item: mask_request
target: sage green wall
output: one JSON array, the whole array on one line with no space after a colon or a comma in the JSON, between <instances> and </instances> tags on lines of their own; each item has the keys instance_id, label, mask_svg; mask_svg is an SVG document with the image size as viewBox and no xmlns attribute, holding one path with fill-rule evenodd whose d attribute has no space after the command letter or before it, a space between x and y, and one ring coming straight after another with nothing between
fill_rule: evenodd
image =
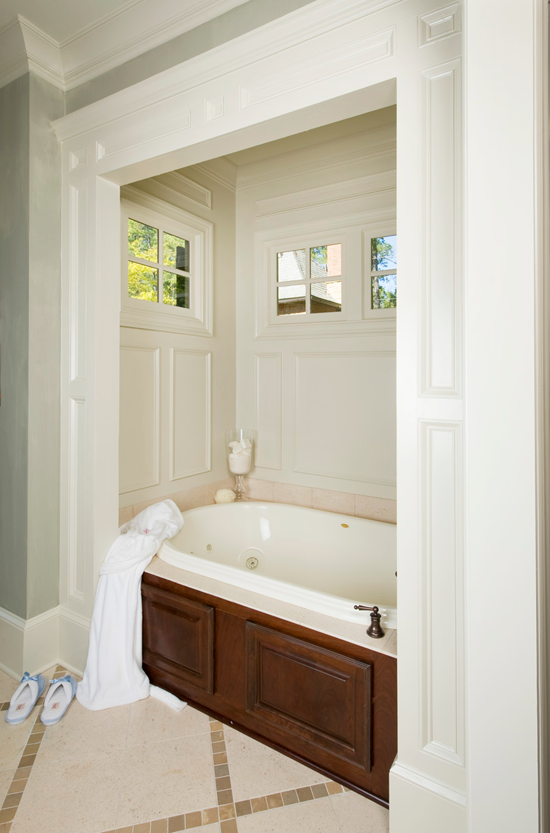
<instances>
[{"instance_id":1,"label":"sage green wall","mask_svg":"<svg viewBox=\"0 0 550 833\"><path fill-rule=\"evenodd\" d=\"M240 6L65 94L30 72L0 89L0 161L3 179L0 194L0 358L2 403L0 407L0 606L26 619L58 605L59 557L59 447L60 305L60 152L49 122L222 44L308 4L312 0L250 0Z\"/></svg>"},{"instance_id":2,"label":"sage green wall","mask_svg":"<svg viewBox=\"0 0 550 833\"><path fill-rule=\"evenodd\" d=\"M60 149L50 122L64 113L64 93L29 72L0 90L0 160L3 180L0 192L0 348L2 402L0 406L0 606L23 618L29 618L58 605L59 561L59 397L60 351L60 202L61 170Z\"/></svg>"},{"instance_id":3,"label":"sage green wall","mask_svg":"<svg viewBox=\"0 0 550 833\"><path fill-rule=\"evenodd\" d=\"M29 387L28 410L28 500L29 510L27 532L27 619L58 605L59 593L59 486L60 452L59 420L60 394L60 281L61 159L60 146L50 123L64 114L64 93L31 73L30 78L29 229Z\"/></svg>"},{"instance_id":4,"label":"sage green wall","mask_svg":"<svg viewBox=\"0 0 550 833\"><path fill-rule=\"evenodd\" d=\"M29 113L30 83L28 73L0 89L0 169L2 173L0 192L0 378L1 392L0 419L0 606L21 617L26 617L27 597L27 545L28 387L29 213Z\"/></svg>"},{"instance_id":5,"label":"sage green wall","mask_svg":"<svg viewBox=\"0 0 550 833\"><path fill-rule=\"evenodd\" d=\"M253 0L249 1L181 35L66 93L66 103L67 113L72 112L198 55L272 21L306 5L313 0Z\"/></svg>"}]
</instances>

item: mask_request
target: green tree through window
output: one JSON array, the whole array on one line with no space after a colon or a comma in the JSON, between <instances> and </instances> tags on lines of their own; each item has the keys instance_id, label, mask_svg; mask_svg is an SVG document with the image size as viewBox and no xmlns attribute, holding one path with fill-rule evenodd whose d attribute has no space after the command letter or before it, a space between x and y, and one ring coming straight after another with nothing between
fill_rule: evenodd
<instances>
[{"instance_id":1,"label":"green tree through window","mask_svg":"<svg viewBox=\"0 0 550 833\"><path fill-rule=\"evenodd\" d=\"M372 294L372 309L378 309L396 308L397 304L397 240L396 235L371 238L371 272Z\"/></svg>"}]
</instances>

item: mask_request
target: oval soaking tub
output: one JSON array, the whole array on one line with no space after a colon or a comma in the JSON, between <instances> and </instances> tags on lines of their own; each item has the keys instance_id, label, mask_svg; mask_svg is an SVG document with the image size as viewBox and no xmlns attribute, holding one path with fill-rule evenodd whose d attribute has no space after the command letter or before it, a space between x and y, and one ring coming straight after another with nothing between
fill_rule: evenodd
<instances>
[{"instance_id":1,"label":"oval soaking tub","mask_svg":"<svg viewBox=\"0 0 550 833\"><path fill-rule=\"evenodd\" d=\"M396 525L291 505L256 502L243 502L202 507L184 512L184 527L175 537L163 543L158 554L161 559L175 566L324 614L356 623L370 623L370 613L354 610L354 604L377 605L382 613L382 625L397 628L396 593Z\"/></svg>"}]
</instances>

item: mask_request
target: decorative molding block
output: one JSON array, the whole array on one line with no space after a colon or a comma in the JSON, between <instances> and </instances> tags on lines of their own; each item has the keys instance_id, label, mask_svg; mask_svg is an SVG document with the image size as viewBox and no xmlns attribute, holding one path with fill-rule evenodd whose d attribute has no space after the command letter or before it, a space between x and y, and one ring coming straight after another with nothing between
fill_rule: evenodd
<instances>
[{"instance_id":1,"label":"decorative molding block","mask_svg":"<svg viewBox=\"0 0 550 833\"><path fill-rule=\"evenodd\" d=\"M224 96L221 95L214 98L205 100L205 120L210 121L224 116Z\"/></svg>"},{"instance_id":2,"label":"decorative molding block","mask_svg":"<svg viewBox=\"0 0 550 833\"><path fill-rule=\"evenodd\" d=\"M419 16L418 21L418 33L419 47L425 46L460 33L462 28L461 13L461 2L456 2L435 11Z\"/></svg>"},{"instance_id":3,"label":"decorative molding block","mask_svg":"<svg viewBox=\"0 0 550 833\"><path fill-rule=\"evenodd\" d=\"M323 55L323 70L319 70L317 55L307 59L287 70L278 72L275 81L273 76L240 88L240 108L244 109L289 93L299 87L306 87L312 84L317 84L330 77L346 71L355 71L373 62L393 57L395 48L394 27L333 49L327 48Z\"/></svg>"},{"instance_id":4,"label":"decorative molding block","mask_svg":"<svg viewBox=\"0 0 550 833\"><path fill-rule=\"evenodd\" d=\"M69 169L72 171L87 165L88 161L87 148L82 148L82 149L70 152L69 155Z\"/></svg>"},{"instance_id":5,"label":"decorative molding block","mask_svg":"<svg viewBox=\"0 0 550 833\"><path fill-rule=\"evenodd\" d=\"M462 423L420 421L420 478L423 494L420 523L422 564L422 620L424 624L422 639L423 694L422 737L423 751L459 766L465 765L464 642L463 608L464 604L462 430Z\"/></svg>"}]
</instances>

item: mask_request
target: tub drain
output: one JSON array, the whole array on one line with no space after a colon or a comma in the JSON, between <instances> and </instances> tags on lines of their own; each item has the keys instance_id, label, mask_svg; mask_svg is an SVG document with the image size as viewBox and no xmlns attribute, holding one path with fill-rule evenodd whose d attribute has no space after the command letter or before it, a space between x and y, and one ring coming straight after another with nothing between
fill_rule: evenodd
<instances>
[{"instance_id":1,"label":"tub drain","mask_svg":"<svg viewBox=\"0 0 550 833\"><path fill-rule=\"evenodd\" d=\"M254 556L250 556L246 561L246 567L250 570L256 570L259 565L259 559Z\"/></svg>"}]
</instances>

